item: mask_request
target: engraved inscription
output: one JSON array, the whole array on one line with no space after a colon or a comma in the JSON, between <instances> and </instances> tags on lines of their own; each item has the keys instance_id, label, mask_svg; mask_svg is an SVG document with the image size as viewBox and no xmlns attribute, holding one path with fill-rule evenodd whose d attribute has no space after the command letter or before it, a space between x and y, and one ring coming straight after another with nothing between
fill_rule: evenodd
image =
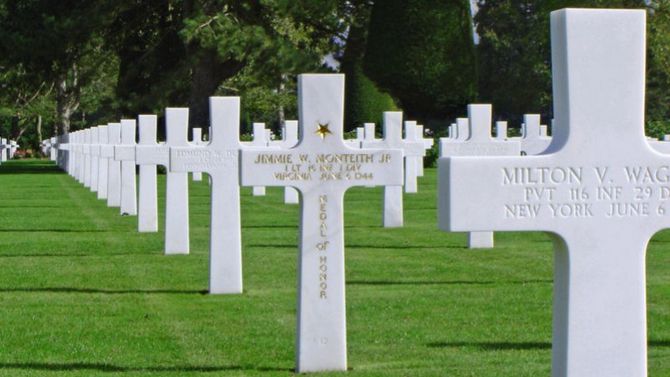
<instances>
[{"instance_id":1,"label":"engraved inscription","mask_svg":"<svg viewBox=\"0 0 670 377\"><path fill-rule=\"evenodd\" d=\"M374 179L375 166L390 164L392 159L390 154L379 152L374 153L329 153L303 154L281 153L259 153L253 161L254 165L264 165L276 167L271 175L278 181L349 181L353 180L364 181L370 181Z\"/></svg>"},{"instance_id":2,"label":"engraved inscription","mask_svg":"<svg viewBox=\"0 0 670 377\"><path fill-rule=\"evenodd\" d=\"M327 229L328 231L327 222L328 217L327 208L328 199L327 195L319 195L319 213L318 217L319 227L319 236L321 239L316 246L317 252L320 252L318 269L319 283L319 299L327 299L328 279L328 262L326 253L329 243Z\"/></svg>"},{"instance_id":3,"label":"engraved inscription","mask_svg":"<svg viewBox=\"0 0 670 377\"><path fill-rule=\"evenodd\" d=\"M503 188L520 188L517 201L505 203L502 209L503 217L507 219L532 219L540 217L557 218L589 218L593 217L616 218L642 218L652 216L667 216L666 204L670 199L670 165L659 166L599 166L593 167L571 166L549 167L510 167L501 169L500 181Z\"/></svg>"},{"instance_id":4,"label":"engraved inscription","mask_svg":"<svg viewBox=\"0 0 670 377\"><path fill-rule=\"evenodd\" d=\"M226 167L234 167L238 157L238 152L235 150L229 150L217 151L210 148L186 148L173 150L171 163L180 165L180 170L187 171L209 171Z\"/></svg>"}]
</instances>

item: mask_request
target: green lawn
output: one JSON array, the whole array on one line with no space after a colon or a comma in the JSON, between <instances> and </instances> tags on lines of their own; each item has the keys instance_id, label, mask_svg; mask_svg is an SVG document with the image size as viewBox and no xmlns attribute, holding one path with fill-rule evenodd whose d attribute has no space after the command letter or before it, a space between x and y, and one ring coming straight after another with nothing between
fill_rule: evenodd
<instances>
[{"instance_id":1,"label":"green lawn","mask_svg":"<svg viewBox=\"0 0 670 377\"><path fill-rule=\"evenodd\" d=\"M282 190L270 188L266 197L250 197L250 189L243 189L242 208L245 294L236 296L211 296L203 294L208 282L208 253L209 187L203 183L191 183L191 256L162 256L163 234L137 234L135 217L124 217L48 162L36 160L4 163L0 168L0 376L293 376L298 207L282 204ZM351 377L374 376L549 376L551 359L552 246L547 236L540 233L498 233L495 250L473 251L464 248L465 236L437 231L435 170L428 169L420 182L420 194L405 195L405 228L381 229L381 189L352 188L346 195L347 292L349 373ZM648 250L649 376L670 376L670 231L655 236Z\"/></svg>"}]
</instances>

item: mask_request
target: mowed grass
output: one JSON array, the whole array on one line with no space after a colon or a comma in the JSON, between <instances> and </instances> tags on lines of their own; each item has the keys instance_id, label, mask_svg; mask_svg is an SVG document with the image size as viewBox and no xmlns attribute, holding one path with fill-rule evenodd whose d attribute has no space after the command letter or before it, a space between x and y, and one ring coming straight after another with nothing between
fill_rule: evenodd
<instances>
[{"instance_id":1,"label":"mowed grass","mask_svg":"<svg viewBox=\"0 0 670 377\"><path fill-rule=\"evenodd\" d=\"M250 189L243 189L242 204L245 294L233 296L204 295L208 283L209 188L205 183L191 182L191 256L162 256L163 233L137 234L135 217L123 216L47 161L8 162L0 167L0 376L293 376L294 364L298 206L283 205L281 189L269 188L266 197L250 197ZM553 256L551 240L542 233L497 233L495 250L467 250L464 235L439 232L436 223L436 171L428 169L417 194L405 195L405 227L399 230L381 228L381 189L355 188L346 193L346 249L349 376L550 376L551 359L551 323ZM649 376L670 376L670 232L656 234L647 253L648 279ZM164 177L160 177L159 192L163 201Z\"/></svg>"}]
</instances>

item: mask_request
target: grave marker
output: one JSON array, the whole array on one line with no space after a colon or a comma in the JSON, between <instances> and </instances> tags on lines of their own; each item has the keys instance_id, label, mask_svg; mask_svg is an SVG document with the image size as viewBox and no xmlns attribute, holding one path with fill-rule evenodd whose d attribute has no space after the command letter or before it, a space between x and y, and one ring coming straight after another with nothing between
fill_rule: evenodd
<instances>
[{"instance_id":1,"label":"grave marker","mask_svg":"<svg viewBox=\"0 0 670 377\"><path fill-rule=\"evenodd\" d=\"M123 119L121 122L121 142L114 147L114 159L121 162L121 194L120 213L123 215L137 215L137 201L135 157L136 133L136 121L131 119Z\"/></svg>"},{"instance_id":2,"label":"grave marker","mask_svg":"<svg viewBox=\"0 0 670 377\"><path fill-rule=\"evenodd\" d=\"M522 157L455 157L439 160L439 211L441 228L451 231L544 231L554 235L555 260L552 375L576 377L606 376L611 377L646 376L646 356L645 251L651 235L670 226L670 202L664 192L670 158L653 151L646 142L644 134L645 62L645 10L603 10L565 9L551 14L554 107L556 124L552 144L542 155Z\"/></svg>"},{"instance_id":3,"label":"grave marker","mask_svg":"<svg viewBox=\"0 0 670 377\"><path fill-rule=\"evenodd\" d=\"M97 199L107 199L108 181L108 153L106 153L105 149L108 144L108 126L99 126L98 141L99 142L98 149L99 164L98 165L98 184Z\"/></svg>"},{"instance_id":4,"label":"grave marker","mask_svg":"<svg viewBox=\"0 0 670 377\"><path fill-rule=\"evenodd\" d=\"M109 146L105 148L105 152L104 154L108 159L108 178L107 207L121 207L121 162L115 159L115 147L121 143L121 123L110 123L108 126L108 142Z\"/></svg>"},{"instance_id":5,"label":"grave marker","mask_svg":"<svg viewBox=\"0 0 670 377\"><path fill-rule=\"evenodd\" d=\"M298 373L329 370L346 370L346 325L345 312L343 200L345 191L351 186L385 185L402 185L402 154L401 150L355 149L347 147L343 139L344 75L332 74L307 74L298 76L298 90L301 136L301 142L294 148L287 151L241 151L241 179L244 186L264 185L269 186L292 186L301 191L301 208L297 360Z\"/></svg>"},{"instance_id":6,"label":"grave marker","mask_svg":"<svg viewBox=\"0 0 670 377\"><path fill-rule=\"evenodd\" d=\"M206 146L188 146L186 139L188 123L188 109L180 109L178 127L173 128L169 137L170 142L176 141L180 146L170 148L171 171L184 173L197 171L207 173L211 179L210 266L210 278L209 293L214 294L231 294L242 293L243 284L242 279L241 233L239 186L239 152L243 145L239 141L239 128L240 104L239 97L210 97L211 124L210 143Z\"/></svg>"},{"instance_id":7,"label":"grave marker","mask_svg":"<svg viewBox=\"0 0 670 377\"><path fill-rule=\"evenodd\" d=\"M100 149L99 138L99 131L98 127L93 127L90 129L91 135L91 142L89 148L90 153L91 157L91 174L90 182L91 184L90 189L93 193L98 191L99 164Z\"/></svg>"},{"instance_id":8,"label":"grave marker","mask_svg":"<svg viewBox=\"0 0 670 377\"><path fill-rule=\"evenodd\" d=\"M501 141L491 137L492 106L484 104L468 105L468 123L470 127L469 132L470 137L466 141L453 143L445 143L441 151L440 157L467 156L520 156L520 143L517 141ZM489 231L468 232L468 248L494 248L494 237L493 232Z\"/></svg>"},{"instance_id":9,"label":"grave marker","mask_svg":"<svg viewBox=\"0 0 670 377\"><path fill-rule=\"evenodd\" d=\"M193 144L196 145L206 145L207 143L202 141L202 128L193 128L192 131L192 136ZM202 181L202 172L194 172L193 171L192 176L193 181Z\"/></svg>"}]
</instances>

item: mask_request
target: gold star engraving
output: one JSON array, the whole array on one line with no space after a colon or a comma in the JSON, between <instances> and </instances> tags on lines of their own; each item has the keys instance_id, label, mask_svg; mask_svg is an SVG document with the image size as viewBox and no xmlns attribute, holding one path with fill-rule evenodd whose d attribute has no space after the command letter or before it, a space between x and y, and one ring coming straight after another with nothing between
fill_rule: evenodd
<instances>
[{"instance_id":1,"label":"gold star engraving","mask_svg":"<svg viewBox=\"0 0 670 377\"><path fill-rule=\"evenodd\" d=\"M317 130L315 133L319 135L322 139L326 139L325 138L328 134L332 134L332 133L329 129L329 125L328 123L324 124L318 123Z\"/></svg>"}]
</instances>

